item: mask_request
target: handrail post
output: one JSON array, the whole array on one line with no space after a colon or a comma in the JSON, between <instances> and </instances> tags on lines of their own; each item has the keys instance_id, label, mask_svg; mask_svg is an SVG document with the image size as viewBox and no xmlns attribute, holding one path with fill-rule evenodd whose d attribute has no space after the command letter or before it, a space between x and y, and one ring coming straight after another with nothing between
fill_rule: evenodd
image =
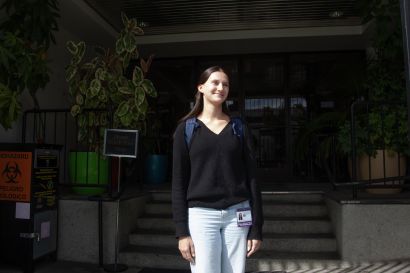
<instances>
[{"instance_id":1,"label":"handrail post","mask_svg":"<svg viewBox=\"0 0 410 273\"><path fill-rule=\"evenodd\" d=\"M357 167L356 156L356 143L355 138L356 140L355 131L355 115L354 113L355 109L354 109L357 102L353 102L351 106L351 153L352 159L351 157L352 167L352 178L351 176L352 181L356 181L357 180L356 173L357 175L356 165ZM357 199L357 187L355 186L354 185L352 191L353 199Z\"/></svg>"}]
</instances>

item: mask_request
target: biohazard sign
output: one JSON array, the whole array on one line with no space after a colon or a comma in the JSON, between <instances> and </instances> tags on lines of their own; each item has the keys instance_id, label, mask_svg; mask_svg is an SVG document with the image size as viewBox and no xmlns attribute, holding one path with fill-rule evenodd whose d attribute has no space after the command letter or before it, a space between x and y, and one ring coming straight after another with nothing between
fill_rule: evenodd
<instances>
[{"instance_id":1,"label":"biohazard sign","mask_svg":"<svg viewBox=\"0 0 410 273\"><path fill-rule=\"evenodd\" d=\"M32 152L27 152L0 151L0 200L12 201L25 202L30 202L30 184L31 178Z\"/></svg>"}]
</instances>

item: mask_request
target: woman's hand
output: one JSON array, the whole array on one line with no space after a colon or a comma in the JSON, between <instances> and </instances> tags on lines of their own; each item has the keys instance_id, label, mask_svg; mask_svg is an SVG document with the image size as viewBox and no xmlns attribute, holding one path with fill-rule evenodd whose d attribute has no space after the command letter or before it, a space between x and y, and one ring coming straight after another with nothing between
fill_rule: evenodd
<instances>
[{"instance_id":1,"label":"woman's hand","mask_svg":"<svg viewBox=\"0 0 410 273\"><path fill-rule=\"evenodd\" d=\"M249 257L256 252L260 247L262 242L263 241L259 240L252 239L247 241L247 257Z\"/></svg>"},{"instance_id":2,"label":"woman's hand","mask_svg":"<svg viewBox=\"0 0 410 273\"><path fill-rule=\"evenodd\" d=\"M195 263L195 251L193 242L191 237L189 236L185 236L183 237L179 237L178 246L179 250L181 253L184 259L185 259L191 263Z\"/></svg>"}]
</instances>

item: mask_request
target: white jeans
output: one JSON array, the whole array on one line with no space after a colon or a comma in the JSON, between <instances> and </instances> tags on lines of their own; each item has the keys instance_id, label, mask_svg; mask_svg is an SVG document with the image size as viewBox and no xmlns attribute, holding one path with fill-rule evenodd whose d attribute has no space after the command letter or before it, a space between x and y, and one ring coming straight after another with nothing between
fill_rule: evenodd
<instances>
[{"instance_id":1,"label":"white jeans","mask_svg":"<svg viewBox=\"0 0 410 273\"><path fill-rule=\"evenodd\" d=\"M195 207L189 209L189 228L195 249L195 264L191 264L191 269L192 273L245 273L245 267L247 248L247 236L249 227L237 227L236 210L239 208L249 207L249 202L245 201L222 210L217 209L201 208Z\"/></svg>"}]
</instances>

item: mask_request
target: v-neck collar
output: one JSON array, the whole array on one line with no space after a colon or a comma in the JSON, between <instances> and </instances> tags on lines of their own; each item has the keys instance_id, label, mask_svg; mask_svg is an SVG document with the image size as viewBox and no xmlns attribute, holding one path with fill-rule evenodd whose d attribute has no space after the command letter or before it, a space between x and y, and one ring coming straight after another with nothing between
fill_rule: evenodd
<instances>
[{"instance_id":1,"label":"v-neck collar","mask_svg":"<svg viewBox=\"0 0 410 273\"><path fill-rule=\"evenodd\" d=\"M230 121L223 127L221 131L217 133L212 130L203 122L197 118L197 121L201 123L203 126L204 127L214 135L218 136L222 134L227 127L229 127L229 124L232 122Z\"/></svg>"}]
</instances>

